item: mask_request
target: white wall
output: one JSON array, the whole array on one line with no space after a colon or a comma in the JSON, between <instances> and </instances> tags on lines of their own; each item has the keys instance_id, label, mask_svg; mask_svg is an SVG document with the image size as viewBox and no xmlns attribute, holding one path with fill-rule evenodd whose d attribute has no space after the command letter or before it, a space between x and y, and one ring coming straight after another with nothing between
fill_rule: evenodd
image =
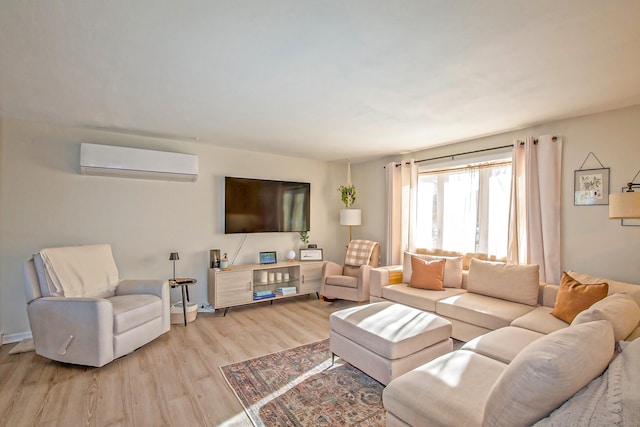
<instances>
[{"instance_id":1,"label":"white wall","mask_svg":"<svg viewBox=\"0 0 640 427\"><path fill-rule=\"evenodd\" d=\"M6 334L20 334L29 330L22 277L22 263L34 252L45 247L106 242L111 244L122 278L167 278L172 276L172 263L168 259L170 251L179 251L180 259L176 264L176 275L197 278L198 284L190 289L191 299L200 303L207 301L206 276L209 260L209 249L218 248L232 256L239 247L244 235L224 235L222 228L223 176L228 175L256 178L304 181L311 183L311 242L324 249L326 259L341 261L347 237L337 222L341 196L336 190L344 166L319 161L219 148L200 142L170 141L9 119L0 121L0 330ZM198 154L200 174L196 183L187 183L86 176L79 174L80 142L86 142ZM249 235L236 260L236 264L257 262L258 251L276 250L282 260L287 250L302 246L297 233L261 233ZM174 290L173 299L178 299L178 293Z\"/></svg>"},{"instance_id":2,"label":"white wall","mask_svg":"<svg viewBox=\"0 0 640 427\"><path fill-rule=\"evenodd\" d=\"M354 182L360 194L364 194L362 208L368 219L360 231L369 238L385 242L386 201L385 196L385 172L383 167L386 162L412 158L416 160L460 153L473 150L510 144L517 138L549 134L563 136L562 204L561 209L562 269L574 270L602 277L640 284L640 227L623 227L618 220L608 220L608 206L573 206L573 189L574 171L579 168L589 152L593 152L605 166L611 168L610 175L611 191L616 192L630 180L640 168L640 105L610 112L553 122L521 130L400 156L353 165ZM591 158L584 168L600 167Z\"/></svg>"}]
</instances>

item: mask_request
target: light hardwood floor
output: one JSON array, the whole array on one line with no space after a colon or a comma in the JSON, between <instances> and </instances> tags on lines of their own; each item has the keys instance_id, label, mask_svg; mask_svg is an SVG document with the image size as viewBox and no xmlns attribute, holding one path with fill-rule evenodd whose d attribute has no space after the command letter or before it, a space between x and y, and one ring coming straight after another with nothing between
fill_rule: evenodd
<instances>
[{"instance_id":1,"label":"light hardwood floor","mask_svg":"<svg viewBox=\"0 0 640 427\"><path fill-rule=\"evenodd\" d=\"M91 368L66 365L45 359L32 352L13 355L7 353L14 345L5 345L0 348L0 426L185 426L252 425L221 373L220 366L329 338L329 313L356 304L344 301L328 303L311 296L300 296L283 300L232 308L224 318L221 311L214 314L199 313L197 319L187 326L172 325L171 331L134 352L99 368Z\"/></svg>"}]
</instances>

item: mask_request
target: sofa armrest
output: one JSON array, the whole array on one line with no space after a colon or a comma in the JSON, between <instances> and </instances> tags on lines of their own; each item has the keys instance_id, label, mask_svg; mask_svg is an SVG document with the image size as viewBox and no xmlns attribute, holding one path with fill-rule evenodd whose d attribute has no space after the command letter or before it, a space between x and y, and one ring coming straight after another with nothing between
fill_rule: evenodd
<instances>
[{"instance_id":1,"label":"sofa armrest","mask_svg":"<svg viewBox=\"0 0 640 427\"><path fill-rule=\"evenodd\" d=\"M36 352L45 357L62 362L94 366L101 366L113 360L113 312L112 305L107 299L97 298L44 297L32 301L27 307L27 311L34 341Z\"/></svg>"},{"instance_id":2,"label":"sofa armrest","mask_svg":"<svg viewBox=\"0 0 640 427\"><path fill-rule=\"evenodd\" d=\"M543 291L543 296L542 305L544 306L554 308L556 299L559 288L559 286L554 284L545 284Z\"/></svg>"},{"instance_id":3,"label":"sofa armrest","mask_svg":"<svg viewBox=\"0 0 640 427\"><path fill-rule=\"evenodd\" d=\"M149 294L158 296L162 301L163 308L162 325L163 332L166 332L170 330L170 291L168 280L121 280L116 288L116 295Z\"/></svg>"},{"instance_id":4,"label":"sofa armrest","mask_svg":"<svg viewBox=\"0 0 640 427\"><path fill-rule=\"evenodd\" d=\"M391 265L393 266L388 266L373 268L370 273L370 296L381 298L382 287L402 282L402 265Z\"/></svg>"}]
</instances>

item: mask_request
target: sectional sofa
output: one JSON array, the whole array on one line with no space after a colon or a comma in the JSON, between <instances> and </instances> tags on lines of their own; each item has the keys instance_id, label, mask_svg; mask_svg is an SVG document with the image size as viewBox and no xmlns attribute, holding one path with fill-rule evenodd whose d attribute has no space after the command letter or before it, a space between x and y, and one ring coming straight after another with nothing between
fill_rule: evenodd
<instances>
[{"instance_id":1,"label":"sectional sofa","mask_svg":"<svg viewBox=\"0 0 640 427\"><path fill-rule=\"evenodd\" d=\"M608 283L608 296L577 314L570 324L552 315L559 289L558 285L537 283L537 266L515 266L471 260L468 271L461 267L457 256L446 260L443 282L445 291L418 289L408 286L411 277L410 258L399 268L380 268L372 270L371 301L389 300L436 313L452 322L454 337L467 342L461 350L443 355L391 381L383 392L383 402L386 409L388 426L426 425L507 426L530 425L640 425L640 340L633 340L640 336L640 286L602 279L571 271L570 276L584 284ZM394 284L388 283L401 272L404 276ZM432 256L422 255L424 260L433 260Z\"/></svg>"}]
</instances>

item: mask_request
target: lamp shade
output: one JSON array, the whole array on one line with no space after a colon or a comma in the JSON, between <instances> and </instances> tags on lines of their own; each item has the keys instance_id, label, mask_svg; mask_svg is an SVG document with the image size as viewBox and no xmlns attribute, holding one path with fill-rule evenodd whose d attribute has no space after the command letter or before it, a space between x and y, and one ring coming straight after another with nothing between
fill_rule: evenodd
<instances>
[{"instance_id":1,"label":"lamp shade","mask_svg":"<svg viewBox=\"0 0 640 427\"><path fill-rule=\"evenodd\" d=\"M340 225L357 226L361 225L361 209L340 209Z\"/></svg>"},{"instance_id":2,"label":"lamp shade","mask_svg":"<svg viewBox=\"0 0 640 427\"><path fill-rule=\"evenodd\" d=\"M177 252L172 252L171 254L170 252L170 256L169 260L176 261L174 260L179 260L179 256Z\"/></svg>"},{"instance_id":3,"label":"lamp shade","mask_svg":"<svg viewBox=\"0 0 640 427\"><path fill-rule=\"evenodd\" d=\"M622 192L620 193L613 193L609 195L609 219L640 218L640 192Z\"/></svg>"}]
</instances>

